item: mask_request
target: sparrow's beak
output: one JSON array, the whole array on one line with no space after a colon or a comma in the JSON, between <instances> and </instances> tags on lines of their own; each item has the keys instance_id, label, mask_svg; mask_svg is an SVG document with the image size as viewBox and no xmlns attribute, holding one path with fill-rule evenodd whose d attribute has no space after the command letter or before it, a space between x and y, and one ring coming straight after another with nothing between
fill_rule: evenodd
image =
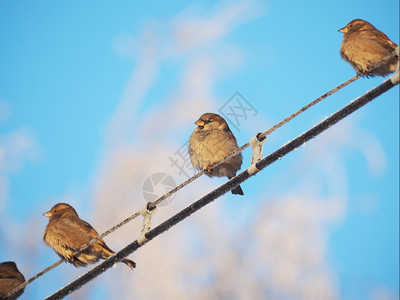
<instances>
[{"instance_id":1,"label":"sparrow's beak","mask_svg":"<svg viewBox=\"0 0 400 300\"><path fill-rule=\"evenodd\" d=\"M50 218L52 215L53 214L49 211L45 213L42 215Z\"/></svg>"},{"instance_id":2,"label":"sparrow's beak","mask_svg":"<svg viewBox=\"0 0 400 300\"><path fill-rule=\"evenodd\" d=\"M338 31L343 33L347 33L348 32L348 28L346 27L344 27L338 30Z\"/></svg>"},{"instance_id":3,"label":"sparrow's beak","mask_svg":"<svg viewBox=\"0 0 400 300\"><path fill-rule=\"evenodd\" d=\"M200 120L198 120L195 122L194 123L199 126L202 127L205 125L205 122L199 119Z\"/></svg>"}]
</instances>

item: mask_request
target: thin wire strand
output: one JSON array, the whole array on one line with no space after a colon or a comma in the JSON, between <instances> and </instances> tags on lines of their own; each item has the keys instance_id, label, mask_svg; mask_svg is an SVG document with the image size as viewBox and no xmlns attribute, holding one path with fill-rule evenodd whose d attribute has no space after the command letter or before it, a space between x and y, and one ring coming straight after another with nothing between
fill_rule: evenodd
<instances>
[{"instance_id":1,"label":"thin wire strand","mask_svg":"<svg viewBox=\"0 0 400 300\"><path fill-rule=\"evenodd\" d=\"M313 101L308 104L286 118L272 127L260 134L258 137L260 140L270 134L302 113L320 102L358 79L364 75L361 74L357 74L346 81ZM234 151L220 161L211 166L212 169L229 159L233 157L245 149L250 145L250 141L239 148L234 150ZM373 70L377 68L397 55L397 49L383 59L370 69Z\"/></svg>"},{"instance_id":2,"label":"thin wire strand","mask_svg":"<svg viewBox=\"0 0 400 300\"><path fill-rule=\"evenodd\" d=\"M284 145L280 148L262 159L256 165L257 169L262 170L268 166L315 137L377 97L395 86L389 79L377 87L351 102L343 108ZM162 234L183 220L243 182L252 177L247 170L247 169L218 187L176 214L145 234L146 239L149 241ZM101 274L111 267L118 261L132 253L142 246L136 240L124 248L72 282L62 288L45 299L48 300L60 299L78 289L82 286Z\"/></svg>"},{"instance_id":3,"label":"thin wire strand","mask_svg":"<svg viewBox=\"0 0 400 300\"><path fill-rule=\"evenodd\" d=\"M262 133L258 138L262 138L267 136L302 113L323 100L333 94L337 92L351 83L363 76L361 74L357 74L348 80L311 102L275 125ZM94 238L74 253L73 256L78 255L92 245L109 234L115 231L140 215L140 211L137 212L111 228L96 238ZM148 208L151 209L157 206L161 202L178 191L204 174L205 170L202 170L156 200L148 204ZM38 278L62 263L66 259L61 259L48 267L14 289L8 294L11 295L17 292ZM211 166L212 169L229 159L238 154L250 145L249 142L236 149L226 157ZM373 67L372 70L396 56L396 52L394 51Z\"/></svg>"}]
</instances>

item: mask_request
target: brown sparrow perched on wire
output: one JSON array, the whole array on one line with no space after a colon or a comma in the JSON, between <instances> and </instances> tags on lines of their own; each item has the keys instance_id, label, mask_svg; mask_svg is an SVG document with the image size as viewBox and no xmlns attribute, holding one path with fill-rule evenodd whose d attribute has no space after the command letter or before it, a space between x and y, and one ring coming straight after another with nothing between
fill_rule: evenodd
<instances>
[{"instance_id":1,"label":"brown sparrow perched on wire","mask_svg":"<svg viewBox=\"0 0 400 300\"><path fill-rule=\"evenodd\" d=\"M355 19L337 31L344 33L344 38L340 50L341 57L352 65L358 74L368 77L379 76L385 76L395 71L398 63L398 57L394 57L373 70L372 68L384 58L393 52L398 46L388 38L386 34L376 28L368 22L360 19Z\"/></svg>"},{"instance_id":2,"label":"brown sparrow perched on wire","mask_svg":"<svg viewBox=\"0 0 400 300\"><path fill-rule=\"evenodd\" d=\"M10 297L5 296L15 288L26 281L22 273L18 269L15 262L9 261L7 262L0 263L0 300L13 300L18 298L24 291L24 289L19 290L18 292Z\"/></svg>"},{"instance_id":3,"label":"brown sparrow perched on wire","mask_svg":"<svg viewBox=\"0 0 400 300\"><path fill-rule=\"evenodd\" d=\"M57 203L50 211L45 213L44 216L49 217L49 222L46 228L43 236L43 240L46 245L54 249L54 250L60 257L65 259L76 267L80 267L97 262L100 259L106 259L115 253L105 243L102 238L81 253L75 256L72 255L75 252L94 238L98 237L99 235L93 227L88 223L80 218L74 208L68 204L64 203ZM128 265L132 270L137 265L131 260L125 258L120 261Z\"/></svg>"},{"instance_id":4,"label":"brown sparrow perched on wire","mask_svg":"<svg viewBox=\"0 0 400 300\"><path fill-rule=\"evenodd\" d=\"M235 176L237 171L240 169L242 162L242 157L241 153L222 163L214 168L210 166L219 161L228 155L233 151L238 148L237 142L227 123L222 117L217 114L211 113L205 113L194 123L198 126L192 134L189 140L189 152L192 164L199 170L205 170L205 173L210 177L227 177L229 179ZM232 194L237 194L242 195L244 194L239 184L238 186L231 190Z\"/></svg>"}]
</instances>

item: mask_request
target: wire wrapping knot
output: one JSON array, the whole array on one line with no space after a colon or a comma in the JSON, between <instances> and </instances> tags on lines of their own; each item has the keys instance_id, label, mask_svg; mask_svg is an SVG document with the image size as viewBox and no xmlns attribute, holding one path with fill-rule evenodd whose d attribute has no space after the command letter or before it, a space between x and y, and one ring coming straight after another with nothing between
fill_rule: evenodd
<instances>
[{"instance_id":1,"label":"wire wrapping knot","mask_svg":"<svg viewBox=\"0 0 400 300\"><path fill-rule=\"evenodd\" d=\"M400 80L400 59L399 48L400 46L397 46L396 51L395 49L398 61L397 65L396 72L390 79L393 85L395 85L399 84Z\"/></svg>"},{"instance_id":2,"label":"wire wrapping knot","mask_svg":"<svg viewBox=\"0 0 400 300\"><path fill-rule=\"evenodd\" d=\"M148 240L145 235L146 233L150 231L151 227L151 220L152 214L156 211L156 207L151 208L149 207L150 203L148 203L141 209L140 213L144 218L142 224L141 234L137 240L140 246L148 242Z\"/></svg>"},{"instance_id":3,"label":"wire wrapping knot","mask_svg":"<svg viewBox=\"0 0 400 300\"><path fill-rule=\"evenodd\" d=\"M256 166L256 163L260 161L262 157L263 144L266 140L266 137L261 136L262 134L263 133L259 132L250 140L250 145L252 149L252 152L251 165L247 170L247 172L251 175L253 175L260 171Z\"/></svg>"}]
</instances>

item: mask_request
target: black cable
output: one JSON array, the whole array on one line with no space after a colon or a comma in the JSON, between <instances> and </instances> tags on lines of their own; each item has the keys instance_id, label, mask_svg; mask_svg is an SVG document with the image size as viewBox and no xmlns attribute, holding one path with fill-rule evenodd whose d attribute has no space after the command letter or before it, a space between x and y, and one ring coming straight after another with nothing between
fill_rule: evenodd
<instances>
[{"instance_id":1,"label":"black cable","mask_svg":"<svg viewBox=\"0 0 400 300\"><path fill-rule=\"evenodd\" d=\"M258 137L260 140L285 124L297 116L318 103L361 77L361 74L358 74L316 99L300 109L272 127L262 133ZM106 231L96 238L94 238L74 253L73 256L78 255L99 240L126 224L140 215L139 211L124 220ZM156 207L159 203L184 187L204 174L204 169L165 194L153 202L148 203L148 209ZM65 259L61 259L40 272L11 291L8 295L9 296L16 293L36 279L48 272L60 264L65 261ZM248 147L250 144L249 142L235 150L223 159L213 164L211 167L214 168L236 155ZM396 50L375 65L371 70L376 68L397 55L398 57L399 46Z\"/></svg>"},{"instance_id":2,"label":"black cable","mask_svg":"<svg viewBox=\"0 0 400 300\"><path fill-rule=\"evenodd\" d=\"M389 78L377 87L351 102L343 108L286 144L274 152L260 160L256 165L257 169L262 170L266 167L313 138L366 104L395 86ZM220 186L190 205L145 234L148 241L149 241L160 235L178 223L232 189L247 180L251 175L245 170L225 183ZM118 261L132 253L142 246L136 240L117 253L95 267L47 298L48 300L55 299L60 299L74 291L104 272Z\"/></svg>"}]
</instances>

